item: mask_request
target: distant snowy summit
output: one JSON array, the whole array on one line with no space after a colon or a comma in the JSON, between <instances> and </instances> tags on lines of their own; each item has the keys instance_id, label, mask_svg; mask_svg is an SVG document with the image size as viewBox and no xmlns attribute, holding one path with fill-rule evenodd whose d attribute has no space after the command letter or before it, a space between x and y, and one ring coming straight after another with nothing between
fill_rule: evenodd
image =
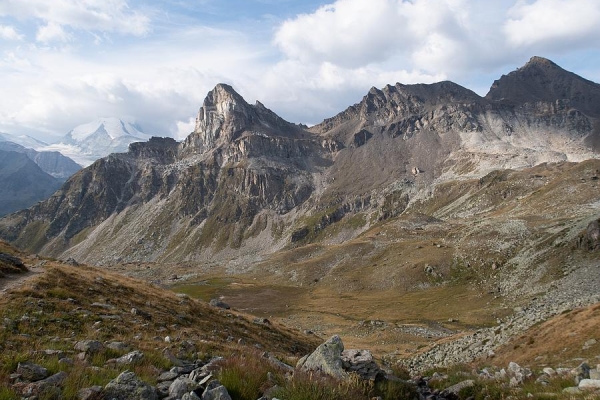
<instances>
[{"instance_id":1,"label":"distant snowy summit","mask_svg":"<svg viewBox=\"0 0 600 400\"><path fill-rule=\"evenodd\" d=\"M47 146L48 143L39 140L27 135L16 135L5 133L0 133L0 142L10 142L15 143L26 148L35 149L41 147Z\"/></svg>"},{"instance_id":2,"label":"distant snowy summit","mask_svg":"<svg viewBox=\"0 0 600 400\"><path fill-rule=\"evenodd\" d=\"M127 152L130 144L136 142L144 142L150 139L151 136L144 133L138 128L132 124L112 117L110 118L100 118L92 122L80 125L75 128L62 138L60 142L39 148L36 150L53 151L58 151L74 160L78 163L84 166L88 166L95 161L112 153Z\"/></svg>"}]
</instances>

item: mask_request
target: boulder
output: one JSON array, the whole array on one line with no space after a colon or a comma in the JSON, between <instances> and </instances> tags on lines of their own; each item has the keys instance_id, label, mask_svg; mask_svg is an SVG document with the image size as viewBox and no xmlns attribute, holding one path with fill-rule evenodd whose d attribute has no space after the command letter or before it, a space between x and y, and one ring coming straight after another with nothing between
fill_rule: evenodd
<instances>
[{"instance_id":1,"label":"boulder","mask_svg":"<svg viewBox=\"0 0 600 400\"><path fill-rule=\"evenodd\" d=\"M133 372L125 371L116 378L108 383L104 388L105 398L117 400L159 400L155 389L148 384L140 380Z\"/></svg>"},{"instance_id":2,"label":"boulder","mask_svg":"<svg viewBox=\"0 0 600 400\"><path fill-rule=\"evenodd\" d=\"M362 350L350 349L342 352L341 358L342 360L342 366L345 371L358 374L362 379L375 381L385 378L386 373L380 368L374 360L372 354L369 350Z\"/></svg>"},{"instance_id":3,"label":"boulder","mask_svg":"<svg viewBox=\"0 0 600 400\"><path fill-rule=\"evenodd\" d=\"M172 381L176 379L179 375L179 374L173 371L166 371L168 372L164 372L157 378L157 382Z\"/></svg>"},{"instance_id":4,"label":"boulder","mask_svg":"<svg viewBox=\"0 0 600 400\"><path fill-rule=\"evenodd\" d=\"M18 365L16 373L20 375L22 379L29 381L34 382L42 380L46 378L50 375L47 369L39 365L29 362L25 362L21 363L18 363Z\"/></svg>"},{"instance_id":5,"label":"boulder","mask_svg":"<svg viewBox=\"0 0 600 400\"><path fill-rule=\"evenodd\" d=\"M104 349L104 347L102 343L98 341L92 340L85 340L83 341L79 341L75 344L74 348L79 351L87 353L95 353L100 351Z\"/></svg>"},{"instance_id":6,"label":"boulder","mask_svg":"<svg viewBox=\"0 0 600 400\"><path fill-rule=\"evenodd\" d=\"M458 396L459 392L463 389L468 387L472 387L476 384L474 380L465 380L447 388L441 393L445 394L447 398L448 396L449 395Z\"/></svg>"},{"instance_id":7,"label":"boulder","mask_svg":"<svg viewBox=\"0 0 600 400\"><path fill-rule=\"evenodd\" d=\"M78 400L101 400L103 397L102 393L103 389L101 386L93 386L88 388L84 388L78 391L77 396Z\"/></svg>"},{"instance_id":8,"label":"boulder","mask_svg":"<svg viewBox=\"0 0 600 400\"><path fill-rule=\"evenodd\" d=\"M203 393L201 399L204 400L232 400L226 388L217 381L215 380L209 383Z\"/></svg>"},{"instance_id":9,"label":"boulder","mask_svg":"<svg viewBox=\"0 0 600 400\"><path fill-rule=\"evenodd\" d=\"M116 363L121 364L129 365L140 361L144 359L144 354L140 351L135 351L131 352L120 357L116 359L115 360Z\"/></svg>"},{"instance_id":10,"label":"boulder","mask_svg":"<svg viewBox=\"0 0 600 400\"><path fill-rule=\"evenodd\" d=\"M508 374L510 377L510 385L514 387L523 384L526 379L532 376L532 371L526 368L523 368L514 362L510 362L508 366Z\"/></svg>"},{"instance_id":11,"label":"boulder","mask_svg":"<svg viewBox=\"0 0 600 400\"><path fill-rule=\"evenodd\" d=\"M571 376L573 376L576 385L577 384L578 385L582 380L591 378L590 377L590 367L587 363L583 362L579 366L575 368L570 371Z\"/></svg>"},{"instance_id":12,"label":"boulder","mask_svg":"<svg viewBox=\"0 0 600 400\"><path fill-rule=\"evenodd\" d=\"M184 394L181 399L182 400L201 400L201 397L197 395L193 390L192 392Z\"/></svg>"},{"instance_id":13,"label":"boulder","mask_svg":"<svg viewBox=\"0 0 600 400\"><path fill-rule=\"evenodd\" d=\"M27 398L43 396L45 398L58 398L54 396L60 396L60 388L67 376L66 372L62 371L45 379L28 384L20 390L21 395Z\"/></svg>"},{"instance_id":14,"label":"boulder","mask_svg":"<svg viewBox=\"0 0 600 400\"><path fill-rule=\"evenodd\" d=\"M226 303L218 299L211 299L209 303L210 306L218 308L226 309L230 309L230 306Z\"/></svg>"},{"instance_id":15,"label":"boulder","mask_svg":"<svg viewBox=\"0 0 600 400\"><path fill-rule=\"evenodd\" d=\"M127 344L122 342L111 342L106 345L107 348L118 351L128 351L130 348L131 347Z\"/></svg>"},{"instance_id":16,"label":"boulder","mask_svg":"<svg viewBox=\"0 0 600 400\"><path fill-rule=\"evenodd\" d=\"M348 377L348 374L344 371L341 356L344 350L343 342L339 336L335 335L324 343L317 347L315 351L309 355L302 358L298 363L296 367L306 371L318 371L334 377L340 379Z\"/></svg>"},{"instance_id":17,"label":"boulder","mask_svg":"<svg viewBox=\"0 0 600 400\"><path fill-rule=\"evenodd\" d=\"M590 379L582 379L579 383L578 388L584 390L600 390L600 380Z\"/></svg>"},{"instance_id":18,"label":"boulder","mask_svg":"<svg viewBox=\"0 0 600 400\"><path fill-rule=\"evenodd\" d=\"M198 384L192 380L185 376L180 376L170 385L169 390L169 396L173 398L181 398L185 394L197 388Z\"/></svg>"}]
</instances>

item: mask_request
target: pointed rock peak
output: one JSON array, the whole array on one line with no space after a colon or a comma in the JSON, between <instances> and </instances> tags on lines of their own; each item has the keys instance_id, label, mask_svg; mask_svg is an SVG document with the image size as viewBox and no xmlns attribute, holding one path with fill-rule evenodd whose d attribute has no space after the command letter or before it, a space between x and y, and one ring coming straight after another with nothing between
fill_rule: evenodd
<instances>
[{"instance_id":1,"label":"pointed rock peak","mask_svg":"<svg viewBox=\"0 0 600 400\"><path fill-rule=\"evenodd\" d=\"M592 110L596 115L597 106L593 106L591 98L596 98L597 94L600 89L599 85L585 79L571 72L565 70L550 60L537 56L531 58L524 66L495 81L485 97L490 100L507 102L517 104L536 102L552 102L558 100L571 100L581 111ZM580 94L587 92L586 96L585 104L581 103L584 99Z\"/></svg>"},{"instance_id":2,"label":"pointed rock peak","mask_svg":"<svg viewBox=\"0 0 600 400\"><path fill-rule=\"evenodd\" d=\"M218 105L224 103L248 106L244 99L229 85L222 83L220 83L215 86L215 88L208 93L204 101L203 106L209 107Z\"/></svg>"},{"instance_id":3,"label":"pointed rock peak","mask_svg":"<svg viewBox=\"0 0 600 400\"><path fill-rule=\"evenodd\" d=\"M381 90L377 88L374 86L369 90L369 94L373 94L377 95L381 93Z\"/></svg>"},{"instance_id":4,"label":"pointed rock peak","mask_svg":"<svg viewBox=\"0 0 600 400\"><path fill-rule=\"evenodd\" d=\"M538 66L551 67L555 67L560 68L559 66L550 60L543 57L538 56L534 56L525 64L524 68L530 66Z\"/></svg>"},{"instance_id":5,"label":"pointed rock peak","mask_svg":"<svg viewBox=\"0 0 600 400\"><path fill-rule=\"evenodd\" d=\"M222 83L215 85L215 88L208 93L198 113L196 120L195 129L190 140L190 144L201 151L205 151L215 147L222 142L227 142L233 140L242 130L250 125L255 117L255 112L251 106L229 85Z\"/></svg>"}]
</instances>

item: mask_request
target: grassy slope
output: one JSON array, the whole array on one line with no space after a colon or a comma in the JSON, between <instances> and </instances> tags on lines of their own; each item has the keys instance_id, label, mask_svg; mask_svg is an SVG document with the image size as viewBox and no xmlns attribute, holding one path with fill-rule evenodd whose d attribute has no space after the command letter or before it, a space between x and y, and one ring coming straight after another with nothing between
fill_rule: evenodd
<instances>
[{"instance_id":1,"label":"grassy slope","mask_svg":"<svg viewBox=\"0 0 600 400\"><path fill-rule=\"evenodd\" d=\"M91 339L103 342L120 341L144 352L147 361L133 367L134 371L150 383L155 382L159 372L171 366L162 353L166 347L174 354L192 360L209 358L215 355L225 356L232 353L255 355L257 346L291 362L299 356L306 354L318 344L317 340L281 326L256 324L240 313L211 308L206 304L143 282L93 268L68 266L48 261L45 272L31 279L22 287L0 297L0 320L4 321L0 329L0 388L7 386L9 374L14 372L17 362L27 360L38 362L54 372L65 369L69 376L66 389L73 394L79 388L97 384L105 384L126 367L106 366L105 361L125 353L106 350L90 359L91 365L77 361L73 367L56 364L56 359L40 355L39 351L48 349L61 350L75 358L73 347L76 341ZM136 316L131 313L132 307L141 310ZM171 344L163 342L167 335L173 339ZM193 343L192 349L185 345L185 340ZM101 368L92 371L93 366Z\"/></svg>"}]
</instances>

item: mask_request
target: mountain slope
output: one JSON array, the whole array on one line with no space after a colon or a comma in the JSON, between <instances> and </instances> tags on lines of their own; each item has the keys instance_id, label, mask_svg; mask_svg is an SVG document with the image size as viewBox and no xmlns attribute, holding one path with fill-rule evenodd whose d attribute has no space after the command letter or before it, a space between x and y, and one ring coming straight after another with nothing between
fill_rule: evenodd
<instances>
[{"instance_id":1,"label":"mountain slope","mask_svg":"<svg viewBox=\"0 0 600 400\"><path fill-rule=\"evenodd\" d=\"M39 166L43 171L57 179L64 182L69 177L81 169L81 166L75 163L74 161L58 152L41 152L28 148L22 146L12 142L4 141L6 142L0 142L0 150L19 152L25 154Z\"/></svg>"},{"instance_id":2,"label":"mountain slope","mask_svg":"<svg viewBox=\"0 0 600 400\"><path fill-rule=\"evenodd\" d=\"M56 190L60 187L60 181L47 174L25 154L9 151L0 150L0 184L2 188L0 192L0 215L4 215L19 210L27 208L38 202L47 198Z\"/></svg>"},{"instance_id":3,"label":"mountain slope","mask_svg":"<svg viewBox=\"0 0 600 400\"><path fill-rule=\"evenodd\" d=\"M150 137L131 124L115 118L100 118L89 123L78 126L65 135L59 143L37 148L38 151L58 151L74 160L81 165L87 166L95 161L112 153L122 152L126 152L130 143L147 141Z\"/></svg>"}]
</instances>

